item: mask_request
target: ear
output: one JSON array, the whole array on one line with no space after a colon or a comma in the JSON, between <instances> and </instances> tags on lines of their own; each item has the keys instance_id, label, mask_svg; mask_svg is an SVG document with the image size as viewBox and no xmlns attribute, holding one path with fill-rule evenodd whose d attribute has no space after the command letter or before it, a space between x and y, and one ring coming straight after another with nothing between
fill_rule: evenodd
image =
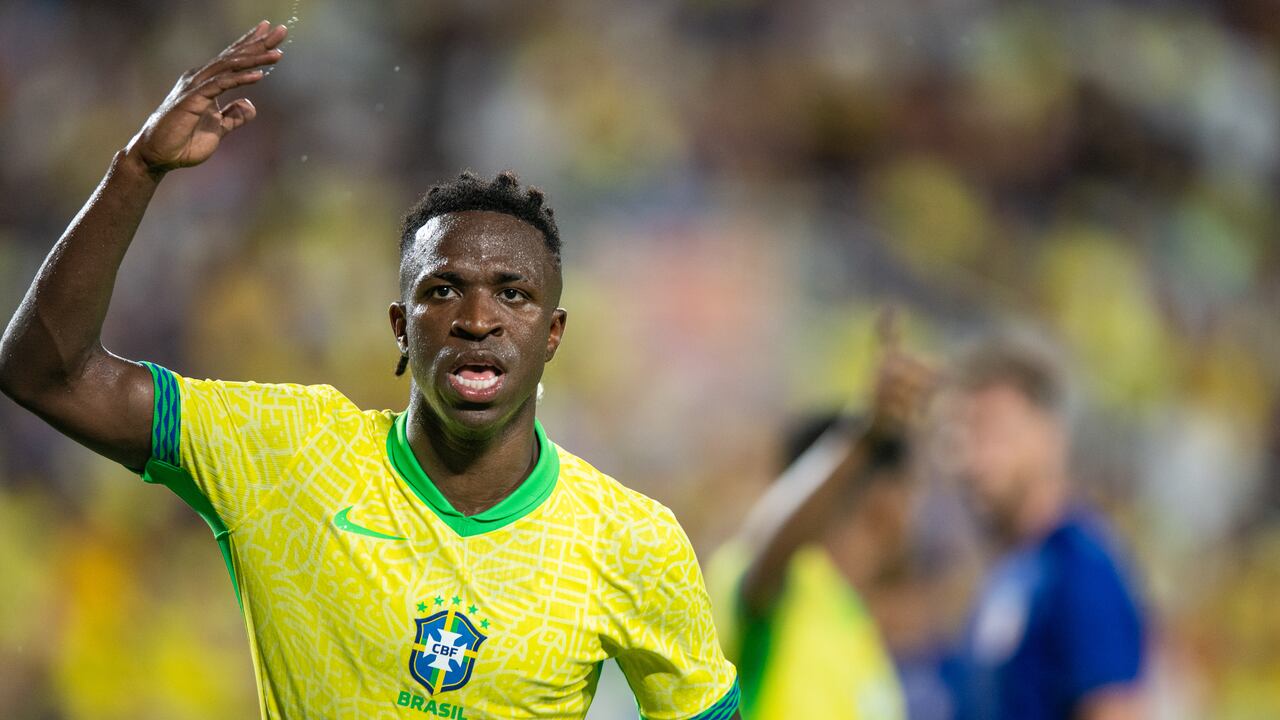
<instances>
[{"instance_id":1,"label":"ear","mask_svg":"<svg viewBox=\"0 0 1280 720\"><path fill-rule=\"evenodd\" d=\"M553 358L560 344L567 321L567 311L562 308L557 308L552 313L549 336L548 338L544 362L550 362Z\"/></svg>"},{"instance_id":2,"label":"ear","mask_svg":"<svg viewBox=\"0 0 1280 720\"><path fill-rule=\"evenodd\" d=\"M406 355L408 352L407 331L407 319L406 312L402 304L398 302L392 302L389 307L389 317L394 336L401 355Z\"/></svg>"}]
</instances>

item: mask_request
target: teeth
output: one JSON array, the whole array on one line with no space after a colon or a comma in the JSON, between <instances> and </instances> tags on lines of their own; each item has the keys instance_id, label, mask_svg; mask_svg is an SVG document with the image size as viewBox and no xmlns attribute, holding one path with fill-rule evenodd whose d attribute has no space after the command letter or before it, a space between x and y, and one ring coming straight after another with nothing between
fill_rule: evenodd
<instances>
[{"instance_id":1,"label":"teeth","mask_svg":"<svg viewBox=\"0 0 1280 720\"><path fill-rule=\"evenodd\" d=\"M467 388L475 390L484 390L492 387L496 385L498 381L498 376L494 376L486 379L468 379L457 376L455 376L458 383Z\"/></svg>"}]
</instances>

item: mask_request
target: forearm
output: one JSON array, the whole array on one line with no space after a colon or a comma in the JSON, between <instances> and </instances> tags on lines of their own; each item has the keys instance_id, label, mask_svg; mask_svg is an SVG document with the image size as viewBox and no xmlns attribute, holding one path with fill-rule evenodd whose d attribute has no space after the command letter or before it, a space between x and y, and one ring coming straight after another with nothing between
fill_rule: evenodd
<instances>
[{"instance_id":1,"label":"forearm","mask_svg":"<svg viewBox=\"0 0 1280 720\"><path fill-rule=\"evenodd\" d=\"M69 436L97 452L136 470L143 467L150 457L154 396L151 374L145 367L112 355L102 347L100 337L118 270L161 177L166 171L198 165L212 156L224 136L252 120L257 111L246 97L221 106L216 99L225 92L260 81L264 75L262 67L276 63L288 29L262 21L203 66L185 72L125 150L116 154L104 179L48 255L0 340L0 389Z\"/></svg>"},{"instance_id":2,"label":"forearm","mask_svg":"<svg viewBox=\"0 0 1280 720\"><path fill-rule=\"evenodd\" d=\"M850 480L863 475L870 461L870 454L860 429L838 426L829 430L794 462L773 484L753 509L744 528L745 539L751 550L751 560L740 588L741 598L750 611L763 611L771 605L780 591L785 571L791 557L801 546L819 539L843 504L842 497L849 491Z\"/></svg>"},{"instance_id":3,"label":"forearm","mask_svg":"<svg viewBox=\"0 0 1280 720\"><path fill-rule=\"evenodd\" d=\"M159 182L160 174L149 173L136 155L122 150L116 154L105 177L48 255L0 340L0 388L17 397L72 383L95 354L101 353L100 335L120 265Z\"/></svg>"}]
</instances>

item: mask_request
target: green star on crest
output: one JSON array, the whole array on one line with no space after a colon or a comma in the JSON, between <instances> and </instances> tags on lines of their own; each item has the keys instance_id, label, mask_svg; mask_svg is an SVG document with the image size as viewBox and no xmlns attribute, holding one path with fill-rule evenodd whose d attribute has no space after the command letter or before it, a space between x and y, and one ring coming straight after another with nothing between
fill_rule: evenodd
<instances>
[{"instance_id":1,"label":"green star on crest","mask_svg":"<svg viewBox=\"0 0 1280 720\"><path fill-rule=\"evenodd\" d=\"M434 599L434 603L437 607L438 606L442 605L444 600L441 596L436 596Z\"/></svg>"},{"instance_id":2,"label":"green star on crest","mask_svg":"<svg viewBox=\"0 0 1280 720\"><path fill-rule=\"evenodd\" d=\"M425 612L427 607L427 605L423 602L419 602L417 606L418 613L419 612Z\"/></svg>"},{"instance_id":3,"label":"green star on crest","mask_svg":"<svg viewBox=\"0 0 1280 720\"><path fill-rule=\"evenodd\" d=\"M461 599L460 597L455 595L452 599L452 603L456 605L461 603Z\"/></svg>"},{"instance_id":4,"label":"green star on crest","mask_svg":"<svg viewBox=\"0 0 1280 720\"><path fill-rule=\"evenodd\" d=\"M487 619L483 619L480 624L483 629L488 629L489 625L489 620Z\"/></svg>"},{"instance_id":5,"label":"green star on crest","mask_svg":"<svg viewBox=\"0 0 1280 720\"><path fill-rule=\"evenodd\" d=\"M473 614L477 612L478 611L478 607L473 604L468 607L468 612Z\"/></svg>"}]
</instances>

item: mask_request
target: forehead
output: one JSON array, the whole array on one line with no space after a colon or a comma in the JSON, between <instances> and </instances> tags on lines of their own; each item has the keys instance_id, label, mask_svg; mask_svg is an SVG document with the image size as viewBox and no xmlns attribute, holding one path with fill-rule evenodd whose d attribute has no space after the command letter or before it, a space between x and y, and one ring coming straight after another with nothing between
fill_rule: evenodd
<instances>
[{"instance_id":1,"label":"forehead","mask_svg":"<svg viewBox=\"0 0 1280 720\"><path fill-rule=\"evenodd\" d=\"M992 382L970 387L960 387L955 389L952 395L955 409L965 412L996 412L1022 409L1026 404L1025 399L1018 390L1004 383Z\"/></svg>"},{"instance_id":2,"label":"forehead","mask_svg":"<svg viewBox=\"0 0 1280 720\"><path fill-rule=\"evenodd\" d=\"M490 211L464 211L443 214L428 219L415 233L412 245L405 254L402 264L402 277L411 280L423 274L448 270L452 272L514 272L538 281L546 277L554 262L541 231L526 222L505 213Z\"/></svg>"}]
</instances>

